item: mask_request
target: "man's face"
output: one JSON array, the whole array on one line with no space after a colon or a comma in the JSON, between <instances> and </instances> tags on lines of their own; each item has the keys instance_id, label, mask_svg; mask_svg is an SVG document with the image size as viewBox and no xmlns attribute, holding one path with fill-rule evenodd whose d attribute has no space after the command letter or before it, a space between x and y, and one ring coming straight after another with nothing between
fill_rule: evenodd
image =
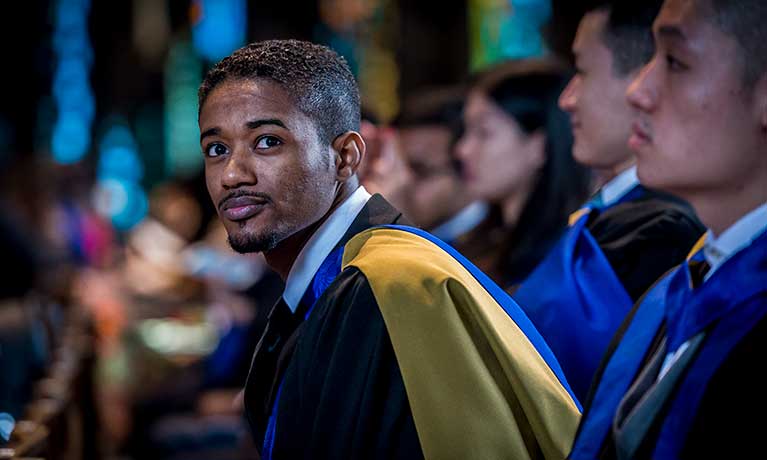
<instances>
[{"instance_id":1,"label":"man's face","mask_svg":"<svg viewBox=\"0 0 767 460\"><path fill-rule=\"evenodd\" d=\"M436 125L424 125L400 129L399 136L401 150L412 176L412 181L409 188L407 208L416 222L421 226L429 228L458 212L465 203L461 180L452 164L451 145L451 132L447 127Z\"/></svg>"},{"instance_id":2,"label":"man's face","mask_svg":"<svg viewBox=\"0 0 767 460\"><path fill-rule=\"evenodd\" d=\"M207 188L228 233L231 246L239 252L258 252L271 250L281 241L321 219L329 210L333 202L336 183L336 175L333 149L328 145L321 145L315 126L311 119L297 109L292 100L280 85L265 79L243 80L224 81L210 93L200 112L199 122Z\"/></svg>"},{"instance_id":3,"label":"man's face","mask_svg":"<svg viewBox=\"0 0 767 460\"><path fill-rule=\"evenodd\" d=\"M763 151L763 136L758 103L752 89L744 86L742 52L734 37L726 35L708 19L708 5L699 0L667 0L654 25L656 52L629 89L628 98L637 111L629 144L636 151L639 177L645 185L675 193L689 200L697 209L701 198L731 196L748 183L754 183L754 174L764 173L767 157Z\"/></svg>"},{"instance_id":4,"label":"man's face","mask_svg":"<svg viewBox=\"0 0 767 460\"><path fill-rule=\"evenodd\" d=\"M573 156L579 163L597 169L613 170L631 162L634 157L627 146L632 118L632 111L625 99L626 90L635 74L630 74L622 77L617 75L613 68L613 55L604 42L603 35L608 17L607 12L598 10L586 14L580 23L573 46L577 72L560 96L559 102L560 108L570 114L574 137Z\"/></svg>"}]
</instances>

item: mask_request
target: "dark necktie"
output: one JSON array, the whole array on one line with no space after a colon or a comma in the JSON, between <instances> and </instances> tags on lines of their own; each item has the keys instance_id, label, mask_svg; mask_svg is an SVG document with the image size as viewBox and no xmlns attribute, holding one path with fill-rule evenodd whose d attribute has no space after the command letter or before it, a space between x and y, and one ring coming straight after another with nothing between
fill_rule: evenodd
<instances>
[{"instance_id":1,"label":"dark necktie","mask_svg":"<svg viewBox=\"0 0 767 460\"><path fill-rule=\"evenodd\" d=\"M701 257L696 257L690 260L688 263L689 270L692 287L694 289L698 287L703 284L706 274L710 271L711 266L701 254Z\"/></svg>"}]
</instances>

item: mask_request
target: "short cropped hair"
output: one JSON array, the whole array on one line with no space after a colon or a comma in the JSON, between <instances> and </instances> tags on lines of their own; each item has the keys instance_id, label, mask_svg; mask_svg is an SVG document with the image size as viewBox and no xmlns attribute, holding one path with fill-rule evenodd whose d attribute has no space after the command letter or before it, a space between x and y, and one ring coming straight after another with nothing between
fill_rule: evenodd
<instances>
[{"instance_id":1,"label":"short cropped hair","mask_svg":"<svg viewBox=\"0 0 767 460\"><path fill-rule=\"evenodd\" d=\"M637 70L649 61L654 53L654 41L652 33L652 25L660 10L663 0L604 0L597 2L592 11L605 11L608 16L602 39L605 45L611 52L613 60L613 70L616 75L624 77Z\"/></svg>"},{"instance_id":2,"label":"short cropped hair","mask_svg":"<svg viewBox=\"0 0 767 460\"><path fill-rule=\"evenodd\" d=\"M461 120L466 90L461 84L456 86L432 87L421 88L409 94L404 99L400 113L391 123L395 126L404 128L414 126L431 125L452 126Z\"/></svg>"},{"instance_id":3,"label":"short cropped hair","mask_svg":"<svg viewBox=\"0 0 767 460\"><path fill-rule=\"evenodd\" d=\"M767 50L764 45L767 41L767 3L763 0L709 0L709 4L712 8L714 24L727 35L733 36L741 49L745 83L750 86L756 83L764 74L767 70Z\"/></svg>"},{"instance_id":4,"label":"short cropped hair","mask_svg":"<svg viewBox=\"0 0 767 460\"><path fill-rule=\"evenodd\" d=\"M198 92L199 112L213 89L226 80L241 79L253 80L264 79L271 80L282 86L293 99L298 109L313 120L317 128L320 141L329 144L338 136L348 131L358 131L360 123L360 99L358 85L345 59L329 48L308 42L295 40L270 40L250 44L237 50L210 69L203 80Z\"/></svg>"}]
</instances>

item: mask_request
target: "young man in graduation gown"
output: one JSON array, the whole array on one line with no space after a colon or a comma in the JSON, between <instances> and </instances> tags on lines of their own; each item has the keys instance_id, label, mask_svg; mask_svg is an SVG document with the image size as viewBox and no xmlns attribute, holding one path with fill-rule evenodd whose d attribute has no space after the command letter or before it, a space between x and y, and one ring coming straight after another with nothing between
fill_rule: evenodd
<instances>
[{"instance_id":1,"label":"young man in graduation gown","mask_svg":"<svg viewBox=\"0 0 767 460\"><path fill-rule=\"evenodd\" d=\"M611 338L636 300L656 279L681 262L704 230L688 205L669 195L647 189L640 184L636 175L635 157L627 144L631 126L632 111L625 99L626 89L653 52L651 26L663 0L602 1L582 18L573 45L577 72L560 96L560 107L571 115L574 135L574 156L579 163L591 167L602 186L583 210L572 215L569 230L544 260L513 294L514 300L523 308L555 353L576 396L582 399L586 397L593 375Z\"/></svg>"},{"instance_id":2,"label":"young man in graduation gown","mask_svg":"<svg viewBox=\"0 0 767 460\"><path fill-rule=\"evenodd\" d=\"M570 457L574 459L615 458L762 458L764 426L759 417L767 408L767 399L758 370L767 355L767 141L767 5L762 0L667 0L654 24L657 52L629 89L628 98L637 111L630 144L637 151L639 179L648 185L674 193L689 201L708 228L704 241L692 252L688 260L657 283L634 308L613 343L595 380L595 389Z\"/></svg>"},{"instance_id":3,"label":"young man in graduation gown","mask_svg":"<svg viewBox=\"0 0 767 460\"><path fill-rule=\"evenodd\" d=\"M359 130L359 97L357 85L344 60L326 47L290 40L259 42L238 50L211 69L201 85L199 123L208 189L236 250L243 252L263 251L270 266L287 281L284 293L269 315L269 324L256 349L245 390L246 413L263 458L564 458L579 418L578 407L550 351L518 307L471 264L426 233L403 225L403 217L379 195L371 196L357 183L356 170L366 149Z\"/></svg>"}]
</instances>

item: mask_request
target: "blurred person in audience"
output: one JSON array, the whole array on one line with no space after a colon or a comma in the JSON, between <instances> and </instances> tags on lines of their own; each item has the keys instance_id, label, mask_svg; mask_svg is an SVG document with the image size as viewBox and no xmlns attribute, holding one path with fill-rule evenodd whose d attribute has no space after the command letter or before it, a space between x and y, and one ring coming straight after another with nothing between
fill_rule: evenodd
<instances>
[{"instance_id":1,"label":"blurred person in audience","mask_svg":"<svg viewBox=\"0 0 767 460\"><path fill-rule=\"evenodd\" d=\"M257 445L262 445L262 458L368 458L529 457L562 458L579 413L552 356L516 305L467 261L426 233L409 227L386 225L407 223L381 195L370 196L355 175L366 148L359 131L359 89L345 61L327 47L287 39L254 43L238 50L209 70L199 90L199 122L208 188L235 251L263 253L268 264L286 281L285 292L269 314L269 322L254 356L245 391L245 408ZM476 319L469 328L461 319L466 316Z\"/></svg>"},{"instance_id":2,"label":"blurred person in audience","mask_svg":"<svg viewBox=\"0 0 767 460\"><path fill-rule=\"evenodd\" d=\"M643 187L636 177L635 157L628 144L633 111L625 99L626 88L653 53L652 24L663 0L602 1L582 18L573 46L577 72L560 96L559 104L570 116L574 131L574 157L580 164L592 168L601 186L579 215L574 215L569 230L536 269L513 295L545 338L560 361L578 398L585 399L593 375L612 336L635 301L664 273L681 262L704 230L689 205L675 197Z\"/></svg>"},{"instance_id":3,"label":"blurred person in audience","mask_svg":"<svg viewBox=\"0 0 767 460\"><path fill-rule=\"evenodd\" d=\"M414 178L401 151L396 128L390 125L377 123L375 117L371 117L363 112L369 118L362 118L360 125L360 133L366 145L366 155L361 161L360 166L357 173L361 184L371 193L386 196L388 201L398 209L402 210L407 217L411 214L407 212L408 194L409 188Z\"/></svg>"},{"instance_id":4,"label":"blurred person in audience","mask_svg":"<svg viewBox=\"0 0 767 460\"><path fill-rule=\"evenodd\" d=\"M479 260L478 265L507 290L512 290L541 260L561 235L567 224L568 215L582 203L588 192L591 177L586 169L576 164L571 155L572 137L566 116L557 106L557 98L568 76L561 66L555 62L530 60L503 63L480 74L472 85L464 110L465 132L455 148L467 190L475 199L487 200L492 206L489 218L476 230L484 237L485 245L467 253L467 258Z\"/></svg>"},{"instance_id":5,"label":"blurred person in audience","mask_svg":"<svg viewBox=\"0 0 767 460\"><path fill-rule=\"evenodd\" d=\"M369 169L360 173L360 180L367 189L383 194L417 225L446 242L455 246L462 252L469 249L476 238L468 238L469 233L488 216L488 204L475 200L466 191L453 154L453 149L462 129L461 116L464 92L459 86L438 88L422 88L405 99L402 110L390 128L368 127L362 125L362 132L365 137L368 156L364 163L373 165Z\"/></svg>"},{"instance_id":6,"label":"blurred person in audience","mask_svg":"<svg viewBox=\"0 0 767 460\"><path fill-rule=\"evenodd\" d=\"M763 381L756 373L767 352L767 116L767 4L760 0L666 0L653 26L656 52L628 88L628 98L635 111L629 144L637 155L637 173L642 183L683 197L692 205L709 231L683 264L662 278L636 305L612 343L595 380L595 386L570 459L619 458L755 458L763 455L763 423L753 417L767 410Z\"/></svg>"},{"instance_id":7,"label":"blurred person in audience","mask_svg":"<svg viewBox=\"0 0 767 460\"><path fill-rule=\"evenodd\" d=\"M453 151L462 129L461 119L464 91L459 87L423 89L406 98L400 115L395 122L400 150L405 160L411 180L406 188L406 201L403 212L417 224L444 241L454 245L462 252L472 242L466 239L467 234L486 218L488 211L488 204L474 199L466 190L458 170Z\"/></svg>"}]
</instances>

